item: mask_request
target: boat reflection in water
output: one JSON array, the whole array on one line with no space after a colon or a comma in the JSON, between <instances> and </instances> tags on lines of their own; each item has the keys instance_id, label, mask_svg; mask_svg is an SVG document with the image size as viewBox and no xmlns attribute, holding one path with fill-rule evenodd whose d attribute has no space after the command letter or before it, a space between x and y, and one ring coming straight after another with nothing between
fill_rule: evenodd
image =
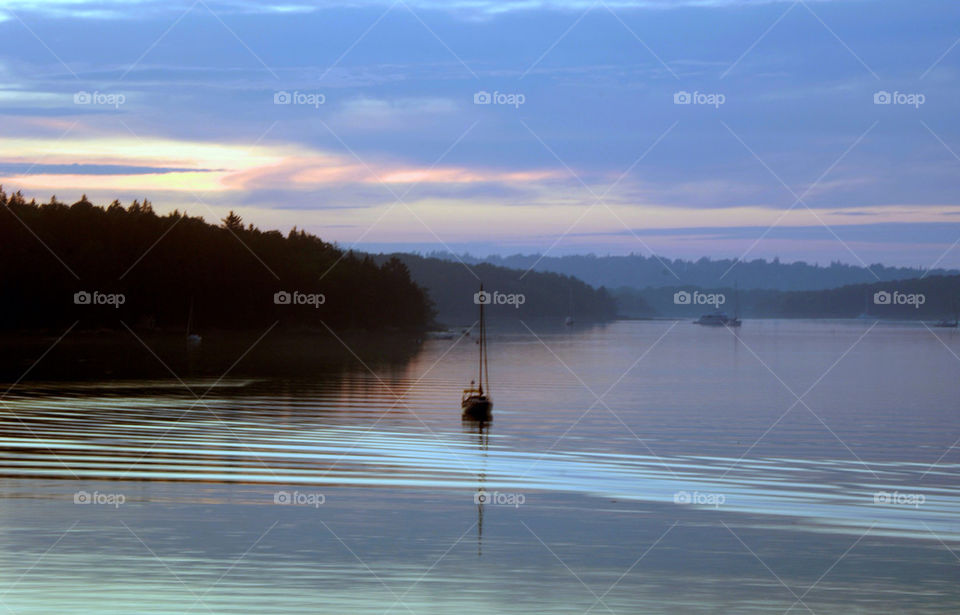
<instances>
[{"instance_id":1,"label":"boat reflection in water","mask_svg":"<svg viewBox=\"0 0 960 615\"><path fill-rule=\"evenodd\" d=\"M728 327L738 327L742 324L739 318L729 316L724 312L718 311L716 312L702 315L698 320L694 321L694 324L705 326L710 326L719 327L723 326Z\"/></svg>"},{"instance_id":2,"label":"boat reflection in water","mask_svg":"<svg viewBox=\"0 0 960 615\"><path fill-rule=\"evenodd\" d=\"M486 466L489 437L489 423L485 421L472 419L464 415L462 422L462 426L465 433L476 434L476 446L482 452L483 466L477 475L478 483L477 490L474 494L474 500L477 510L477 552L478 558L482 556L483 519L484 507L488 499L488 495L484 488L486 477Z\"/></svg>"}]
</instances>

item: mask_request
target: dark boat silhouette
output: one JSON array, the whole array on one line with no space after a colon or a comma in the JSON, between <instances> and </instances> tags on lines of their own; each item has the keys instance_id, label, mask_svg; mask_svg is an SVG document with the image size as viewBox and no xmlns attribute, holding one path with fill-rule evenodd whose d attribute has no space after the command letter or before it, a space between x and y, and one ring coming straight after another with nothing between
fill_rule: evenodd
<instances>
[{"instance_id":1,"label":"dark boat silhouette","mask_svg":"<svg viewBox=\"0 0 960 615\"><path fill-rule=\"evenodd\" d=\"M735 311L734 316L730 316L725 312L718 309L711 313L703 315L693 323L704 326L725 327L740 327L742 323L739 317L739 291L735 289Z\"/></svg>"},{"instance_id":2,"label":"dark boat silhouette","mask_svg":"<svg viewBox=\"0 0 960 615\"><path fill-rule=\"evenodd\" d=\"M733 327L740 326L741 322L738 318L732 317L721 311L717 311L712 313L702 315L698 320L694 321L695 324L706 326L722 327L720 326Z\"/></svg>"},{"instance_id":3,"label":"dark boat silhouette","mask_svg":"<svg viewBox=\"0 0 960 615\"><path fill-rule=\"evenodd\" d=\"M487 346L484 308L486 302L485 298L489 296L484 291L481 283L480 291L477 295L480 313L479 322L480 327L478 343L479 349L479 373L478 380L470 382L470 388L464 389L461 404L463 417L480 421L491 421L492 400L488 394L489 390L487 359ZM485 391L484 385L486 380L487 387Z\"/></svg>"},{"instance_id":4,"label":"dark boat silhouette","mask_svg":"<svg viewBox=\"0 0 960 615\"><path fill-rule=\"evenodd\" d=\"M953 320L944 319L934 324L933 326L939 328L958 328L958 321L960 321L960 314L958 314L958 307L955 301L953 304Z\"/></svg>"},{"instance_id":5,"label":"dark boat silhouette","mask_svg":"<svg viewBox=\"0 0 960 615\"><path fill-rule=\"evenodd\" d=\"M193 309L194 305L193 298L191 298L188 315L186 333L186 339L188 346L195 347L200 345L202 341L202 337L197 333L193 331Z\"/></svg>"}]
</instances>

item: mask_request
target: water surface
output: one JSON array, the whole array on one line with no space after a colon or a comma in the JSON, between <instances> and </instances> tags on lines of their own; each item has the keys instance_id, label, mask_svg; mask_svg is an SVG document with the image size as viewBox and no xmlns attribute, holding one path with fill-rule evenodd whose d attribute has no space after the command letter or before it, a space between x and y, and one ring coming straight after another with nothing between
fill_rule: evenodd
<instances>
[{"instance_id":1,"label":"water surface","mask_svg":"<svg viewBox=\"0 0 960 615\"><path fill-rule=\"evenodd\" d=\"M458 393L473 375L476 350L471 339L428 341L412 361L400 367L323 372L291 379L245 377L20 384L4 397L0 438L0 607L16 613L83 612L624 612L955 612L960 605L960 468L958 404L960 335L909 324L858 322L748 321L737 333L669 321L646 321L559 330L542 328L490 335L495 420L485 427L460 422Z\"/></svg>"}]
</instances>

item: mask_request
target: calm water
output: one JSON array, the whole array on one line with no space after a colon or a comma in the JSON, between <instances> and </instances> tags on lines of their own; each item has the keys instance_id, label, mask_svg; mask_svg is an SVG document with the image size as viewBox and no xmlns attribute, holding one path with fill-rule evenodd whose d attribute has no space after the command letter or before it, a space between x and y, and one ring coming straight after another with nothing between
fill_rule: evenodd
<instances>
[{"instance_id":1,"label":"calm water","mask_svg":"<svg viewBox=\"0 0 960 615\"><path fill-rule=\"evenodd\" d=\"M277 379L159 381L25 384L9 391L0 410L0 613L195 613L702 612L958 612L960 597L960 446L960 334L909 323L747 321L737 335L684 322L620 322L602 327L492 335L490 352L495 419L486 429L460 422L459 394L474 372L476 348L470 339L428 341L414 360L400 368Z\"/></svg>"}]
</instances>

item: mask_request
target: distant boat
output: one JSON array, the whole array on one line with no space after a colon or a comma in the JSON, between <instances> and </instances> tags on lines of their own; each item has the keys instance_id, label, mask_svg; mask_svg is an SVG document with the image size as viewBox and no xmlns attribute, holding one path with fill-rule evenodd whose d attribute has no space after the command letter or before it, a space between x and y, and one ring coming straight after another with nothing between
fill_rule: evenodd
<instances>
[{"instance_id":1,"label":"distant boat","mask_svg":"<svg viewBox=\"0 0 960 615\"><path fill-rule=\"evenodd\" d=\"M193 299L191 299L190 308L189 308L187 324L186 339L189 346L198 346L202 341L202 337L196 333L191 333L193 317Z\"/></svg>"},{"instance_id":2,"label":"distant boat","mask_svg":"<svg viewBox=\"0 0 960 615\"><path fill-rule=\"evenodd\" d=\"M953 320L944 319L938 322L933 325L934 327L943 328L958 328L958 320L960 320L960 314L958 314L958 308L956 303L954 301L953 307L954 315Z\"/></svg>"},{"instance_id":3,"label":"distant boat","mask_svg":"<svg viewBox=\"0 0 960 615\"><path fill-rule=\"evenodd\" d=\"M741 325L741 321L737 318L728 316L725 312L717 311L712 313L703 315L697 320L692 322L695 324L706 326L725 327L738 327Z\"/></svg>"},{"instance_id":4,"label":"distant boat","mask_svg":"<svg viewBox=\"0 0 960 615\"><path fill-rule=\"evenodd\" d=\"M728 327L741 327L740 313L739 296L739 292L738 283L735 283L734 317L725 325Z\"/></svg>"},{"instance_id":5,"label":"distant boat","mask_svg":"<svg viewBox=\"0 0 960 615\"><path fill-rule=\"evenodd\" d=\"M457 335L454 331L432 331L426 333L427 339L440 340L445 340L456 339Z\"/></svg>"},{"instance_id":6,"label":"distant boat","mask_svg":"<svg viewBox=\"0 0 960 615\"><path fill-rule=\"evenodd\" d=\"M733 317L728 316L726 313L718 309L712 313L702 315L698 320L694 321L694 324L706 326L723 327L740 327L742 323L739 317L739 293L737 289L735 303L735 313Z\"/></svg>"},{"instance_id":7,"label":"distant boat","mask_svg":"<svg viewBox=\"0 0 960 615\"><path fill-rule=\"evenodd\" d=\"M471 381L469 388L464 389L461 404L463 417L475 420L486 421L491 419L492 401L484 388L484 383L488 378L486 333L485 322L484 302L479 302L480 315L479 320L480 327L478 343L479 349L479 376L477 381ZM484 296L483 287L481 283L479 296ZM489 391L489 382L486 390Z\"/></svg>"},{"instance_id":8,"label":"distant boat","mask_svg":"<svg viewBox=\"0 0 960 615\"><path fill-rule=\"evenodd\" d=\"M873 318L869 313L869 290L866 290L864 297L864 311L856 318L863 320L872 320Z\"/></svg>"}]
</instances>

